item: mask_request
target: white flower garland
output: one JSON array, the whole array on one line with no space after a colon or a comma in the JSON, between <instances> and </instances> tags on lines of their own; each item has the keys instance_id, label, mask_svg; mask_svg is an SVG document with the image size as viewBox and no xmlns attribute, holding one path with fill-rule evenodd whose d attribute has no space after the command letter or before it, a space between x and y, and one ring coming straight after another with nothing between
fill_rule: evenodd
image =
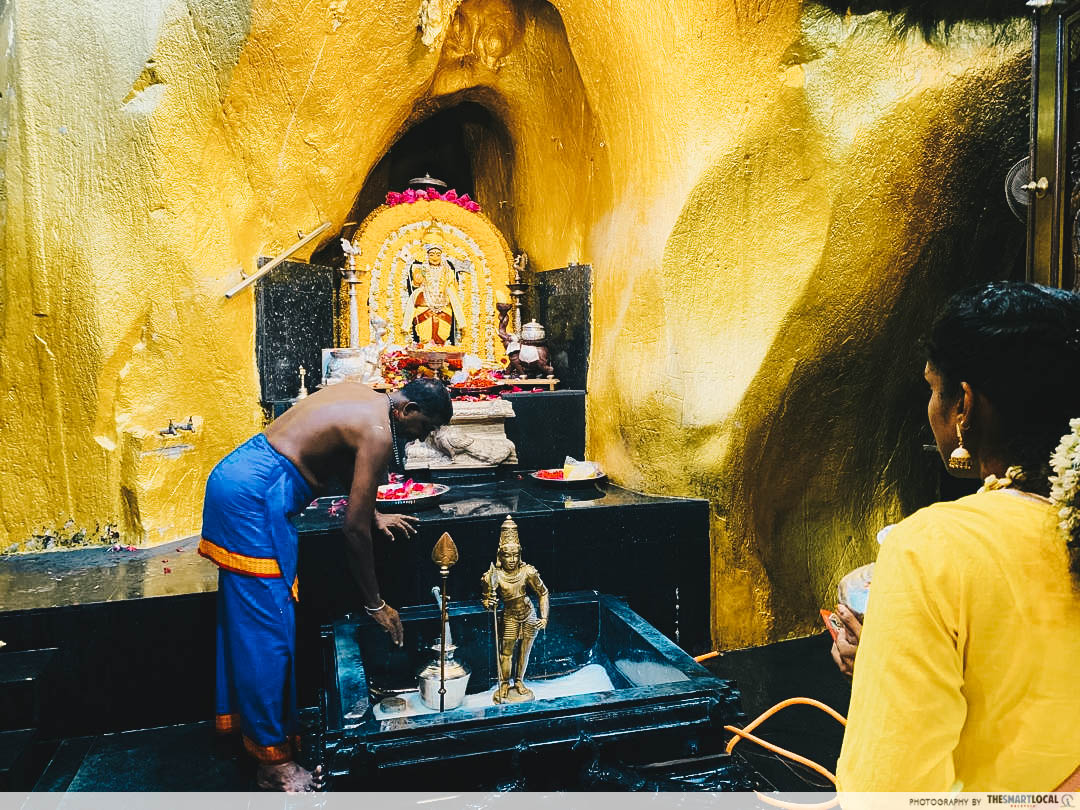
<instances>
[{"instance_id":1,"label":"white flower garland","mask_svg":"<svg viewBox=\"0 0 1080 810\"><path fill-rule=\"evenodd\" d=\"M474 354L479 354L480 343L479 330L479 326L481 321L478 272L475 266L470 268L471 284L471 290L470 301L472 309L473 322L472 343L472 349Z\"/></svg>"},{"instance_id":2,"label":"white flower garland","mask_svg":"<svg viewBox=\"0 0 1080 810\"><path fill-rule=\"evenodd\" d=\"M378 340L373 322L378 313L378 298L380 282L380 271L386 248L385 242L380 248L370 269L370 275L368 297L369 342L375 344Z\"/></svg>"},{"instance_id":3,"label":"white flower garland","mask_svg":"<svg viewBox=\"0 0 1080 810\"><path fill-rule=\"evenodd\" d=\"M1080 418L1069 420L1070 432L1063 436L1059 445L1051 456L1050 462L1054 474L1050 477L1051 488L1050 497L1055 506L1058 507L1059 527L1071 546L1075 546L1080 537L1080 476Z\"/></svg>"}]
</instances>

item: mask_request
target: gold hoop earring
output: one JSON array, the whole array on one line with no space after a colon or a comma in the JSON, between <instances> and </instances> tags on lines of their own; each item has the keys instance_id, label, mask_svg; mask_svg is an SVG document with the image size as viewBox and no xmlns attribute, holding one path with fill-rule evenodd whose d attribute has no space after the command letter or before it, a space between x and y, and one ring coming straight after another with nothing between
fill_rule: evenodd
<instances>
[{"instance_id":1,"label":"gold hoop earring","mask_svg":"<svg viewBox=\"0 0 1080 810\"><path fill-rule=\"evenodd\" d=\"M948 469L958 472L964 472L971 471L974 467L973 460L969 451L965 448L961 426L958 421L956 428L957 436L959 444L957 448L952 451L947 462Z\"/></svg>"}]
</instances>

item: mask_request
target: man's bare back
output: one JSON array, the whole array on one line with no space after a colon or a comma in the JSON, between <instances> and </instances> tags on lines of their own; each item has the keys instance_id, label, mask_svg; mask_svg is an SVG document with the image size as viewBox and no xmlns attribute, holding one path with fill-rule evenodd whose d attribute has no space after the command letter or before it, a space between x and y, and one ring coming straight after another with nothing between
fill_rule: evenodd
<instances>
[{"instance_id":1,"label":"man's bare back","mask_svg":"<svg viewBox=\"0 0 1080 810\"><path fill-rule=\"evenodd\" d=\"M452 412L449 396L442 384L426 381L413 383L389 395L376 392L365 384L345 382L324 388L297 403L268 427L264 435L272 447L292 462L318 493L324 493L335 481L347 486L349 497L343 529L346 541L347 559L366 609L399 646L402 641L402 628L396 612L381 599L375 574L372 547L372 530L376 521L387 535L415 533L415 519L398 516L375 517L376 494L391 455L395 435L403 440L424 439L435 428L449 421Z\"/></svg>"},{"instance_id":2,"label":"man's bare back","mask_svg":"<svg viewBox=\"0 0 1080 810\"><path fill-rule=\"evenodd\" d=\"M322 389L297 403L267 427L265 435L271 445L292 462L317 492L325 492L333 482L341 482L351 489L357 451L362 449L372 465L385 468L392 452L392 433L390 425L390 398L361 383L342 382Z\"/></svg>"}]
</instances>

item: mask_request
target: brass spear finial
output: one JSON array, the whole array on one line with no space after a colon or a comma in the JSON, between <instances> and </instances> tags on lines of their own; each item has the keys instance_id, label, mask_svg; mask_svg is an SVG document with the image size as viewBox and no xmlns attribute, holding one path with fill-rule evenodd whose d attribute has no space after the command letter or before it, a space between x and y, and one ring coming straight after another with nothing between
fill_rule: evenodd
<instances>
[{"instance_id":1,"label":"brass spear finial","mask_svg":"<svg viewBox=\"0 0 1080 810\"><path fill-rule=\"evenodd\" d=\"M457 548L449 533L444 532L434 546L431 557L432 561L441 568L448 568L454 565L459 559L459 553Z\"/></svg>"}]
</instances>

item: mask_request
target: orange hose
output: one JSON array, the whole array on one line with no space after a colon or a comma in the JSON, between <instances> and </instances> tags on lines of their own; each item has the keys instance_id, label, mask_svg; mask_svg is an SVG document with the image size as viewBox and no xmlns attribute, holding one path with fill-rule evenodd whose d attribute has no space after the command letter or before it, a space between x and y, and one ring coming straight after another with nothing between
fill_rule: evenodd
<instances>
[{"instance_id":1,"label":"orange hose","mask_svg":"<svg viewBox=\"0 0 1080 810\"><path fill-rule=\"evenodd\" d=\"M766 720L780 710L792 705L809 705L824 711L846 727L846 718L827 705L814 699L798 697L785 700L775 705L756 718L743 729L728 725L723 727L735 735L727 744L726 751L729 755L740 739L746 739L755 743L766 749L807 767L826 777L835 787L836 783L836 776L819 764L799 755L775 745L750 733ZM791 803L756 792L757 797L764 803L785 810L826 810L838 804L838 796L826 803L809 804Z\"/></svg>"},{"instance_id":2,"label":"orange hose","mask_svg":"<svg viewBox=\"0 0 1080 810\"><path fill-rule=\"evenodd\" d=\"M720 655L720 651L713 651L694 657L693 661L700 663L706 660L716 657Z\"/></svg>"},{"instance_id":3,"label":"orange hose","mask_svg":"<svg viewBox=\"0 0 1080 810\"><path fill-rule=\"evenodd\" d=\"M835 775L822 766L815 762L771 743L734 726L725 725L724 729L730 731L736 735L733 742L729 743L729 754L735 740L740 738L749 740L773 752L790 759L812 769L828 779L835 785L836 781Z\"/></svg>"},{"instance_id":4,"label":"orange hose","mask_svg":"<svg viewBox=\"0 0 1080 810\"><path fill-rule=\"evenodd\" d=\"M830 715L842 725L846 727L846 718L827 705L814 699L797 697L785 700L773 706L746 726L744 730L748 732L754 730L762 723L780 710L792 705L809 705L819 709ZM733 738L727 745L726 752L730 753L739 738Z\"/></svg>"}]
</instances>

